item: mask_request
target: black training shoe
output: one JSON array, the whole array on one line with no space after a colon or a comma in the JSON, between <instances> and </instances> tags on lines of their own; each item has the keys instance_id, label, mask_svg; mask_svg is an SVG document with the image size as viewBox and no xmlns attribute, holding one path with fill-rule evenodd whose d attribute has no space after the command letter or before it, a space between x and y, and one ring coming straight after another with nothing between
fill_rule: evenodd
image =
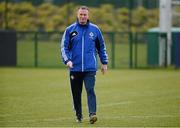
<instances>
[{"instance_id":1,"label":"black training shoe","mask_svg":"<svg viewBox=\"0 0 180 128\"><path fill-rule=\"evenodd\" d=\"M83 118L81 116L77 116L76 121L76 122L81 123Z\"/></svg>"},{"instance_id":2,"label":"black training shoe","mask_svg":"<svg viewBox=\"0 0 180 128\"><path fill-rule=\"evenodd\" d=\"M81 123L82 121L82 119L78 119L77 117L76 121L77 123Z\"/></svg>"},{"instance_id":3,"label":"black training shoe","mask_svg":"<svg viewBox=\"0 0 180 128\"><path fill-rule=\"evenodd\" d=\"M95 115L91 115L90 118L89 122L90 120L90 124L94 124L97 120L97 116Z\"/></svg>"}]
</instances>

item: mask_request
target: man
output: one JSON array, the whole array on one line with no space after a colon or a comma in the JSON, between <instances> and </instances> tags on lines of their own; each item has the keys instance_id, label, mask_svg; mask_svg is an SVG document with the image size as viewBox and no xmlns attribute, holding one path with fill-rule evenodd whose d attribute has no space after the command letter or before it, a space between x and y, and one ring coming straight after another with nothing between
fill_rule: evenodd
<instances>
[{"instance_id":1,"label":"man","mask_svg":"<svg viewBox=\"0 0 180 128\"><path fill-rule=\"evenodd\" d=\"M94 90L95 82L95 78L98 65L97 60L96 54L98 53L102 64L101 70L103 74L106 72L107 68L108 60L108 56L107 56L105 44L101 32L97 26L89 22L89 11L88 7L84 6L80 6L82 7L78 8L77 15L77 21L68 27L66 29L63 35L61 42L61 53L63 60L64 63L66 64L70 71L70 78L71 88L73 99L74 109L76 113L77 121L78 122L82 122L82 108L81 99L82 89L83 83L84 83L87 94L88 107L89 113L89 120L91 124L95 123L97 121L96 110L96 96Z\"/></svg>"}]
</instances>

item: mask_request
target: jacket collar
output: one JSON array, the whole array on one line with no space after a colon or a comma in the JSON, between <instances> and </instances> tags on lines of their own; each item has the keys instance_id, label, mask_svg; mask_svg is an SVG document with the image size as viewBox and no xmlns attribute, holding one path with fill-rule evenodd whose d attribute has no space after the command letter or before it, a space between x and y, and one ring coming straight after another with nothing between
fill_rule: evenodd
<instances>
[{"instance_id":1,"label":"jacket collar","mask_svg":"<svg viewBox=\"0 0 180 128\"><path fill-rule=\"evenodd\" d=\"M76 21L77 25L81 26L82 27L88 27L89 25L89 21L90 23L89 19L88 19L86 24L84 25L80 24L78 20L78 18Z\"/></svg>"}]
</instances>

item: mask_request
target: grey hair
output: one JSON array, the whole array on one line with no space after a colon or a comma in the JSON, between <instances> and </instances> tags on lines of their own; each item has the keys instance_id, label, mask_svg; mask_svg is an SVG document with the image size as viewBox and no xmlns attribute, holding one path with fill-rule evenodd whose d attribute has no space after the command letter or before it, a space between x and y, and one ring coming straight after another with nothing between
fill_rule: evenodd
<instances>
[{"instance_id":1,"label":"grey hair","mask_svg":"<svg viewBox=\"0 0 180 128\"><path fill-rule=\"evenodd\" d=\"M80 10L78 9L88 10L89 12L89 8L86 6L81 6L77 9Z\"/></svg>"}]
</instances>

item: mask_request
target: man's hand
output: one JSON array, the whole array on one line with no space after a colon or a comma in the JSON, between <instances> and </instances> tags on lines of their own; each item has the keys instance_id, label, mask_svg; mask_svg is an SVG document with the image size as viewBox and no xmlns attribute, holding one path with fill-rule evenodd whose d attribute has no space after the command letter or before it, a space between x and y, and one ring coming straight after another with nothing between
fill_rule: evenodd
<instances>
[{"instance_id":1,"label":"man's hand","mask_svg":"<svg viewBox=\"0 0 180 128\"><path fill-rule=\"evenodd\" d=\"M67 65L68 68L73 68L73 64L72 61L68 61L66 65Z\"/></svg>"},{"instance_id":2,"label":"man's hand","mask_svg":"<svg viewBox=\"0 0 180 128\"><path fill-rule=\"evenodd\" d=\"M101 67L101 71L103 75L104 75L107 70L107 65L102 65Z\"/></svg>"}]
</instances>

